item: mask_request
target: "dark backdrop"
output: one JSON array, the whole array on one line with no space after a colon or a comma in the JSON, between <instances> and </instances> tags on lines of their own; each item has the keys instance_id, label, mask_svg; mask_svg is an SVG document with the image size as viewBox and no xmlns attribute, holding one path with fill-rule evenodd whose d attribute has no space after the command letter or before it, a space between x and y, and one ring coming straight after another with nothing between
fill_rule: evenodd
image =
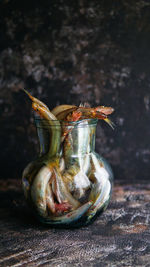
<instances>
[{"instance_id":1,"label":"dark backdrop","mask_svg":"<svg viewBox=\"0 0 150 267\"><path fill-rule=\"evenodd\" d=\"M97 129L96 150L104 156L112 165L116 179L121 179L129 181L148 179L150 170L150 147L149 143L150 137L150 1L142 0L137 1L129 0L115 1L111 0L87 1L60 0L26 1L2 0L0 4L0 154L1 178L21 178L21 173L26 164L34 158L38 150L38 146L30 103L19 88L26 88L35 96L42 100L51 108L59 104L77 104L87 100L92 106L101 105L112 106L116 109L112 119L117 124L114 132L103 122L99 123Z\"/></svg>"}]
</instances>

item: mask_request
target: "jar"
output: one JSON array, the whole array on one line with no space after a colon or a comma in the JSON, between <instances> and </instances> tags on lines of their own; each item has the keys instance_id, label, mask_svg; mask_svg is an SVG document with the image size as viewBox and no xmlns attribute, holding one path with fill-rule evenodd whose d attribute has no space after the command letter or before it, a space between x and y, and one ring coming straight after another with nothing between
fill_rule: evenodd
<instances>
[{"instance_id":1,"label":"jar","mask_svg":"<svg viewBox=\"0 0 150 267\"><path fill-rule=\"evenodd\" d=\"M23 173L22 180L23 188L26 199L33 212L39 220L43 223L51 225L68 226L80 226L85 225L93 221L99 213L106 209L110 199L112 190L113 173L110 166L106 160L95 152L95 135L97 123L97 119L86 119L75 122L55 121L52 125L44 119L36 118L35 121L37 129L37 133L39 138L40 150L39 157L34 161L28 164Z\"/></svg>"}]
</instances>

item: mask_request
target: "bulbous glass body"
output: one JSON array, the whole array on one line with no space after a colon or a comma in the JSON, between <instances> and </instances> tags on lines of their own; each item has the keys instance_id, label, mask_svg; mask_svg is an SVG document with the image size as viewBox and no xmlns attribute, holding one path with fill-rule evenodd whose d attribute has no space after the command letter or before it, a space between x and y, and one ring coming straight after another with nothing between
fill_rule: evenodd
<instances>
[{"instance_id":1,"label":"bulbous glass body","mask_svg":"<svg viewBox=\"0 0 150 267\"><path fill-rule=\"evenodd\" d=\"M40 146L40 153L38 159L28 164L23 173L22 182L25 196L30 206L33 210L35 214L41 222L52 225L75 226L79 226L87 224L92 221L96 216L107 207L111 196L113 175L111 168L107 161L96 153L95 152L95 135L97 120L95 119L88 119L76 122L55 121L53 124L49 124L49 122L42 119L35 119Z\"/></svg>"}]
</instances>

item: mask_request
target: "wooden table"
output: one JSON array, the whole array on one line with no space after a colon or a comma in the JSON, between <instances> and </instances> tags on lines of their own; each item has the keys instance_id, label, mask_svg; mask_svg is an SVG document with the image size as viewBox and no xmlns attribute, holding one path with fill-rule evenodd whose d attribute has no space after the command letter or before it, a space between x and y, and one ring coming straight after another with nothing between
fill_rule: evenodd
<instances>
[{"instance_id":1,"label":"wooden table","mask_svg":"<svg viewBox=\"0 0 150 267\"><path fill-rule=\"evenodd\" d=\"M62 267L69 266L95 266L104 267L109 266L114 267L131 266L129 267L137 266L150 266L150 184L145 183L139 184L124 184L117 182L114 187L112 200L106 211L91 225L77 229L58 229L52 228L38 224L26 206L24 200L20 181L16 180L1 180L0 183L0 244L0 266L58 266Z\"/></svg>"}]
</instances>

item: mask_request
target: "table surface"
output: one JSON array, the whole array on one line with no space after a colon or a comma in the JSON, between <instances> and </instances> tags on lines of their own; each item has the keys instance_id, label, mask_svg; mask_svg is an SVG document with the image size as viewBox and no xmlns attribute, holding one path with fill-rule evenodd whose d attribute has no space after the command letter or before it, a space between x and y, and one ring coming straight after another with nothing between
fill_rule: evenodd
<instances>
[{"instance_id":1,"label":"table surface","mask_svg":"<svg viewBox=\"0 0 150 267\"><path fill-rule=\"evenodd\" d=\"M117 182L114 186L112 199L106 211L99 216L94 223L88 226L77 229L57 229L41 225L35 220L25 203L20 181L18 180L0 180L0 239L0 266L72 266L100 266L104 267L109 266L113 267L132 266L150 266L150 184L142 182L141 184L124 184Z\"/></svg>"}]
</instances>

